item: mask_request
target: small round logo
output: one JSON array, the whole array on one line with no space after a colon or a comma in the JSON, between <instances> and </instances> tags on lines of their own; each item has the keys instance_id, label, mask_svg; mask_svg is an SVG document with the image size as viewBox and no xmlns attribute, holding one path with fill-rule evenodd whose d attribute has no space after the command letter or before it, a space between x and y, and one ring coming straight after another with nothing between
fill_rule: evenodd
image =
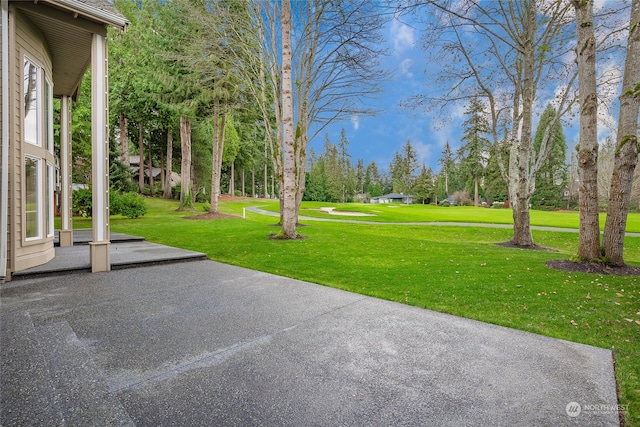
<instances>
[{"instance_id":1,"label":"small round logo","mask_svg":"<svg viewBox=\"0 0 640 427\"><path fill-rule=\"evenodd\" d=\"M581 406L579 403L575 402L569 402L566 406L565 410L566 410L567 415L570 417L577 417L581 412Z\"/></svg>"}]
</instances>

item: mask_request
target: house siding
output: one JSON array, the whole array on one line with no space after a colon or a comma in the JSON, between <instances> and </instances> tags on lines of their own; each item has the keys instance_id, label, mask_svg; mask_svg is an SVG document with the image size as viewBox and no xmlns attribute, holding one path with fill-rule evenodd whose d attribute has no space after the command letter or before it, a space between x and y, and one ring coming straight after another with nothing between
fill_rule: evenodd
<instances>
[{"instance_id":1,"label":"house siding","mask_svg":"<svg viewBox=\"0 0 640 427\"><path fill-rule=\"evenodd\" d=\"M10 209L10 224L12 241L9 245L13 251L10 259L10 270L17 271L42 264L52 259L54 255L53 238L40 239L36 241L26 241L24 237L23 206L24 196L23 192L24 160L26 154L34 155L42 159L40 173L44 173L46 169L43 165L48 161L55 164L53 156L47 153L43 155L43 148L33 146L23 143L22 133L23 123L22 103L23 89L23 63L25 56L44 69L47 75L52 75L50 55L41 35L20 12L13 9L14 34L13 38L10 81L13 91L10 97L13 124L10 139L11 143L10 152L10 176L13 180L10 184L10 198L14 204Z\"/></svg>"}]
</instances>

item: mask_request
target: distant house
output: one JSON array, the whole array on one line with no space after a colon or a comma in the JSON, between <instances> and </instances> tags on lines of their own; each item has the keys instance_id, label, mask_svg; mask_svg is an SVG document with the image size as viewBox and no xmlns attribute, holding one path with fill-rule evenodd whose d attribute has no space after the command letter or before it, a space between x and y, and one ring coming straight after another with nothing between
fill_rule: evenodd
<instances>
[{"instance_id":1,"label":"distant house","mask_svg":"<svg viewBox=\"0 0 640 427\"><path fill-rule=\"evenodd\" d=\"M371 198L371 203L387 204L392 203L412 204L414 196L410 195L405 195L401 193L390 193L390 194L374 197Z\"/></svg>"},{"instance_id":2,"label":"distant house","mask_svg":"<svg viewBox=\"0 0 640 427\"><path fill-rule=\"evenodd\" d=\"M132 174L132 178L134 182L138 182L139 177L140 163L140 156L129 156L130 170ZM153 167L151 171L153 176L154 180L158 180L163 174L162 168L157 167ZM173 172L171 174L171 186L173 187L180 183L181 179L180 174ZM144 174L144 179L145 183L149 184L150 182L149 178L150 172L148 168L149 167L145 167Z\"/></svg>"},{"instance_id":3,"label":"distant house","mask_svg":"<svg viewBox=\"0 0 640 427\"><path fill-rule=\"evenodd\" d=\"M93 240L88 248L92 271L110 271L110 260L108 162L108 112L107 27L114 27L123 31L128 23L109 0L42 0L34 1L2 0L0 7L2 92L0 131L0 280L10 280L11 273L46 263L54 257L54 233L55 189L60 187L61 227L59 238L61 247L74 245L71 209L71 115L72 101L76 99L85 71L91 65L92 143ZM54 98L60 98L60 151L54 150Z\"/></svg>"}]
</instances>

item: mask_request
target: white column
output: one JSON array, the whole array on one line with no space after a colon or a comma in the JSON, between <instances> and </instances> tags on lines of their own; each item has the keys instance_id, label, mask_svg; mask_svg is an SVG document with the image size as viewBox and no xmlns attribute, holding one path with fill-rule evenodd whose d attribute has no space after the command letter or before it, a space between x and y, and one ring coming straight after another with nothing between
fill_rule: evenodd
<instances>
[{"instance_id":1,"label":"white column","mask_svg":"<svg viewBox=\"0 0 640 427\"><path fill-rule=\"evenodd\" d=\"M102 35L94 34L92 41L92 157L92 216L93 240L90 244L90 257L93 272L110 271L109 204L108 134L108 117L107 110L108 106L107 79L107 51L106 38Z\"/></svg>"},{"instance_id":2,"label":"white column","mask_svg":"<svg viewBox=\"0 0 640 427\"><path fill-rule=\"evenodd\" d=\"M61 101L60 134L60 154L61 202L61 229L59 235L59 241L61 247L73 246L72 207L72 187L71 146L71 104L69 96L62 96Z\"/></svg>"}]
</instances>

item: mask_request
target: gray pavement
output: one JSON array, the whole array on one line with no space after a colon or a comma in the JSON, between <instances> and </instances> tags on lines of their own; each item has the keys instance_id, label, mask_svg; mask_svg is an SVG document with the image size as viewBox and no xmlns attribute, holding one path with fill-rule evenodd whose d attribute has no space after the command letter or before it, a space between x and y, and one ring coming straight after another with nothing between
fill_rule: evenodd
<instances>
[{"instance_id":1,"label":"gray pavement","mask_svg":"<svg viewBox=\"0 0 640 427\"><path fill-rule=\"evenodd\" d=\"M160 264L118 271L25 278L0 285L0 425L74 425L359 426L424 425L443 426L619 425L617 411L608 409L617 403L611 351L473 321L207 260L186 263ZM581 405L581 413L566 414L570 401Z\"/></svg>"}]
</instances>

